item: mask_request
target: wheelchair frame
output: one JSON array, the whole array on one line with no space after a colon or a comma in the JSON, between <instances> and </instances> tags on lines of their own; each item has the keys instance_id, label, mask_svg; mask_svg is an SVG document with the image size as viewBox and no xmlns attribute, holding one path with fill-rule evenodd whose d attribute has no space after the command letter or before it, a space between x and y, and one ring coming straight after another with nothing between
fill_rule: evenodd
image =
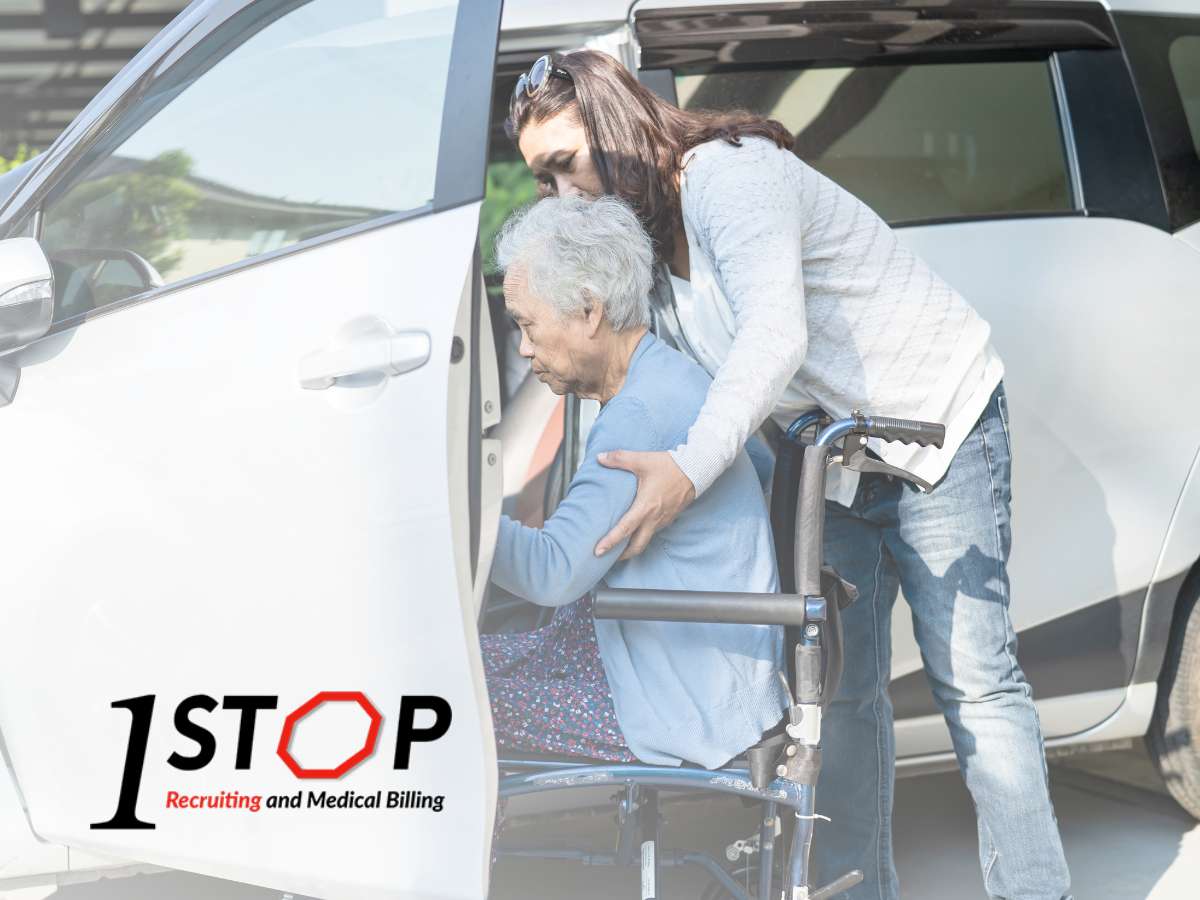
<instances>
[{"instance_id":1,"label":"wheelchair frame","mask_svg":"<svg viewBox=\"0 0 1200 900\"><path fill-rule=\"evenodd\" d=\"M868 437L942 446L945 428L937 424L864 416L857 412L836 422L815 411L794 420L781 443L772 484L772 514L783 594L671 591L599 588L595 592L594 613L597 618L783 625L787 630L790 703L782 735L767 737L745 752L746 765L737 760L718 770L638 764L597 764L571 759L500 759L499 797L583 787L610 786L622 788L617 807L618 839L614 853L596 853L566 849L497 847L495 856L571 860L591 865L641 866L641 900L659 899L660 868L698 864L735 900L765 900L771 896L776 865L775 846L781 808L793 811L794 825L783 871L781 900L824 900L861 882L862 872L854 870L815 890L810 885L809 859L816 814L815 790L821 766L821 715L836 693L842 666L841 600L852 602L855 591L822 565L826 469L833 462L863 472L883 472L917 482L912 476L865 455ZM690 851L660 849L659 789L718 792L761 803L757 893L747 893L712 855ZM815 440L805 442L805 432L816 428Z\"/></svg>"}]
</instances>

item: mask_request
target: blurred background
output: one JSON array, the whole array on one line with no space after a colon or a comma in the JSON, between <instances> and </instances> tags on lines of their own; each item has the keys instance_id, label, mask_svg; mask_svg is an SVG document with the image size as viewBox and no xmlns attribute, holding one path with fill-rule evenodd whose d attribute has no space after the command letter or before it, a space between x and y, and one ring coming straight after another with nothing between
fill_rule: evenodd
<instances>
[{"instance_id":1,"label":"blurred background","mask_svg":"<svg viewBox=\"0 0 1200 900\"><path fill-rule=\"evenodd\" d=\"M185 0L0 0L0 173L8 170L48 147L105 83L187 4Z\"/></svg>"}]
</instances>

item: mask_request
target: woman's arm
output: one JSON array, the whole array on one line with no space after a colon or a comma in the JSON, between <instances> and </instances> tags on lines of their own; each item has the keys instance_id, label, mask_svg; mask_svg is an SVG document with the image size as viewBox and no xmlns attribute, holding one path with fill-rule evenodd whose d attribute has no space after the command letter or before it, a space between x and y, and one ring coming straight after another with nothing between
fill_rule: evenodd
<instances>
[{"instance_id":1,"label":"woman's arm","mask_svg":"<svg viewBox=\"0 0 1200 900\"><path fill-rule=\"evenodd\" d=\"M540 606L560 606L573 602L595 586L619 558L616 552L597 557L592 550L598 538L611 528L633 499L637 482L629 473L598 464L596 454L619 447L657 449L654 426L644 406L637 400L618 398L592 428L583 462L553 515L539 529L527 527L506 516L502 517L491 579L499 586Z\"/></svg>"},{"instance_id":2,"label":"woman's arm","mask_svg":"<svg viewBox=\"0 0 1200 900\"><path fill-rule=\"evenodd\" d=\"M802 266L802 207L799 187L788 168L790 153L762 139L746 139L742 147L722 146L695 158L687 168L687 205L684 215L710 261L735 316L736 332L727 356L717 372L698 417L688 433L686 442L670 452L673 459L701 495L733 461L750 436L770 414L807 354L807 328Z\"/></svg>"},{"instance_id":3,"label":"woman's arm","mask_svg":"<svg viewBox=\"0 0 1200 900\"><path fill-rule=\"evenodd\" d=\"M736 331L731 347L683 444L667 453L615 452L601 458L602 463L634 473L638 479L636 498L630 509L595 548L597 556L626 541L622 559L641 553L656 531L667 525L730 466L750 435L770 413L807 354L807 329L802 266L802 207L799 188L788 168L790 154L761 139L746 139L742 147L712 146L691 161L687 169L687 204L683 213L703 252L707 253L735 316Z\"/></svg>"}]
</instances>

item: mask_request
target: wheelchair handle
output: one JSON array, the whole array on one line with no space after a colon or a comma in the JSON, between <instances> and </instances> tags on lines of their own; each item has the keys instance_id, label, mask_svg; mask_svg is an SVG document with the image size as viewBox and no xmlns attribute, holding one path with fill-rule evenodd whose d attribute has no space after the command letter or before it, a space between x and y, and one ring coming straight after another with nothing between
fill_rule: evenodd
<instances>
[{"instance_id":1,"label":"wheelchair handle","mask_svg":"<svg viewBox=\"0 0 1200 900\"><path fill-rule=\"evenodd\" d=\"M867 436L879 438L886 441L893 441L924 446L932 445L940 449L945 443L945 426L941 424L879 416L862 416L856 413L854 419L862 421Z\"/></svg>"},{"instance_id":2,"label":"wheelchair handle","mask_svg":"<svg viewBox=\"0 0 1200 900\"><path fill-rule=\"evenodd\" d=\"M945 426L941 424L879 416L866 416L855 410L850 417L835 421L822 430L815 441L816 446L829 446L850 434L859 434L888 441L895 441L926 446L932 445L940 449L945 443Z\"/></svg>"},{"instance_id":3,"label":"wheelchair handle","mask_svg":"<svg viewBox=\"0 0 1200 900\"><path fill-rule=\"evenodd\" d=\"M825 502L826 467L837 443L853 435L861 435L864 442L867 437L942 447L945 439L945 427L940 424L878 416L865 416L857 410L849 417L837 420L821 429L814 442L803 449L803 465L797 499L795 523L797 538L794 545L794 568L797 593L803 596L818 596L821 590L820 575L823 545ZM809 415L792 424L797 431L814 423ZM846 443L846 454L850 453L850 442Z\"/></svg>"}]
</instances>

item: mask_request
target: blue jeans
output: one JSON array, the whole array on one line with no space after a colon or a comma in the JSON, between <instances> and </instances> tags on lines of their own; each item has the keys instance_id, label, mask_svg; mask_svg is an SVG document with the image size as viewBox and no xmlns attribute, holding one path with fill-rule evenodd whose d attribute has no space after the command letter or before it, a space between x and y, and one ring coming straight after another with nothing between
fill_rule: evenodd
<instances>
[{"instance_id":1,"label":"blue jeans","mask_svg":"<svg viewBox=\"0 0 1200 900\"><path fill-rule=\"evenodd\" d=\"M841 688L823 721L824 763L816 795L818 811L832 819L820 825L814 845L815 861L824 883L853 868L863 869L865 881L846 895L857 900L898 900L891 836L895 751L892 708L887 689L891 667L891 613L900 586L911 608L915 634L933 695L949 727L957 759L976 809L984 887L991 897L1009 900L1060 900L1068 894L1069 875L1050 798L1041 731L1030 688L1016 659L1017 639L1009 616L1010 450L1005 392L1000 384L934 492L925 495L901 480L878 474L863 475L851 508L827 501L826 560L859 589L859 600L844 613L846 662Z\"/></svg>"}]
</instances>

